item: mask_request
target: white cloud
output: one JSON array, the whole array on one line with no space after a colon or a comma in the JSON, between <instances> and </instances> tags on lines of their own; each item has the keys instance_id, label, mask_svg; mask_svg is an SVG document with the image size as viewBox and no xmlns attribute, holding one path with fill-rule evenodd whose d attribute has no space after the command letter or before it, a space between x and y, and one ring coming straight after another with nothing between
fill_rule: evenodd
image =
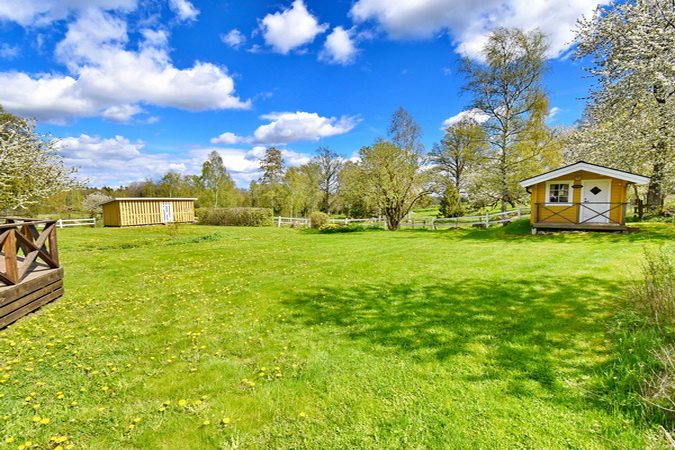
<instances>
[{"instance_id":1,"label":"white cloud","mask_svg":"<svg viewBox=\"0 0 675 450\"><path fill-rule=\"evenodd\" d=\"M254 142L267 145L288 143L306 140L318 140L324 137L347 133L353 129L359 121L356 117L350 117L344 116L339 119L335 117L328 118L320 116L316 113L298 112L269 113L261 118L273 121L257 128L254 133Z\"/></svg>"},{"instance_id":2,"label":"white cloud","mask_svg":"<svg viewBox=\"0 0 675 450\"><path fill-rule=\"evenodd\" d=\"M229 132L225 132L215 138L213 138L209 141L213 144L231 145L242 142L245 142L247 139L243 137L235 135L234 133Z\"/></svg>"},{"instance_id":3,"label":"white cloud","mask_svg":"<svg viewBox=\"0 0 675 450\"><path fill-rule=\"evenodd\" d=\"M320 59L335 64L347 65L353 62L358 50L355 46L350 31L339 26L334 28L332 32L328 35L324 44L324 47L320 55Z\"/></svg>"},{"instance_id":4,"label":"white cloud","mask_svg":"<svg viewBox=\"0 0 675 450\"><path fill-rule=\"evenodd\" d=\"M420 1L399 0L358 0L352 7L350 13L354 20L358 22L373 20L391 37L396 39L419 38L428 38L439 32L449 31L458 47L458 52L473 58L478 57L488 34L496 24L506 27L518 27L530 30L538 27L550 36L552 56L560 56L568 49L573 38L576 20L584 14L590 15L599 4L608 4L611 0L569 0L565 2L554 0L433 0Z\"/></svg>"},{"instance_id":5,"label":"white cloud","mask_svg":"<svg viewBox=\"0 0 675 450\"><path fill-rule=\"evenodd\" d=\"M238 29L233 29L226 34L222 34L220 37L222 42L226 43L230 48L238 49L246 42L246 38Z\"/></svg>"},{"instance_id":6,"label":"white cloud","mask_svg":"<svg viewBox=\"0 0 675 450\"><path fill-rule=\"evenodd\" d=\"M187 0L169 0L169 4L171 9L175 12L180 20L185 21L191 21L196 20L197 15L199 14L199 10L196 9L192 3Z\"/></svg>"},{"instance_id":7,"label":"white cloud","mask_svg":"<svg viewBox=\"0 0 675 450\"><path fill-rule=\"evenodd\" d=\"M57 45L56 56L70 71L69 75L49 74L28 75L20 72L0 72L0 103L12 112L35 117L40 120L55 123L65 123L73 117L100 115L118 120L127 120L143 110L137 104L146 103L194 111L250 107L250 101L242 101L234 94L234 82L225 69L210 63L196 62L191 68L179 69L170 62L167 31L144 29L137 51L125 50L128 40L125 22L98 9L84 11L74 22L69 24L65 38Z\"/></svg>"},{"instance_id":8,"label":"white cloud","mask_svg":"<svg viewBox=\"0 0 675 450\"><path fill-rule=\"evenodd\" d=\"M55 21L64 19L71 14L76 12L95 9L112 10L127 12L134 10L137 5L137 0L2 0L0 3L0 21L5 20L12 21L24 26L43 26Z\"/></svg>"},{"instance_id":9,"label":"white cloud","mask_svg":"<svg viewBox=\"0 0 675 450\"><path fill-rule=\"evenodd\" d=\"M456 124L465 119L471 119L480 124L484 123L489 120L490 116L480 109L474 107L474 109L463 111L454 116L447 119L443 122L443 126L439 129L444 130L448 127Z\"/></svg>"},{"instance_id":10,"label":"white cloud","mask_svg":"<svg viewBox=\"0 0 675 450\"><path fill-rule=\"evenodd\" d=\"M135 115L145 111L137 105L114 105L104 110L101 114L104 118L117 122L127 122Z\"/></svg>"},{"instance_id":11,"label":"white cloud","mask_svg":"<svg viewBox=\"0 0 675 450\"><path fill-rule=\"evenodd\" d=\"M0 43L0 58L7 59L12 59L16 58L19 54L20 50L18 46L12 46L8 44L4 43Z\"/></svg>"},{"instance_id":12,"label":"white cloud","mask_svg":"<svg viewBox=\"0 0 675 450\"><path fill-rule=\"evenodd\" d=\"M547 118L548 120L552 120L556 115L562 111L562 109L556 106L557 107L552 107L549 111L548 117Z\"/></svg>"},{"instance_id":13,"label":"white cloud","mask_svg":"<svg viewBox=\"0 0 675 450\"><path fill-rule=\"evenodd\" d=\"M266 43L274 48L275 51L283 54L287 54L292 50L305 44L312 42L317 35L326 31L329 25L319 24L318 20L308 12L303 0L295 0L290 8L273 14L269 14L261 20L260 25Z\"/></svg>"}]
</instances>

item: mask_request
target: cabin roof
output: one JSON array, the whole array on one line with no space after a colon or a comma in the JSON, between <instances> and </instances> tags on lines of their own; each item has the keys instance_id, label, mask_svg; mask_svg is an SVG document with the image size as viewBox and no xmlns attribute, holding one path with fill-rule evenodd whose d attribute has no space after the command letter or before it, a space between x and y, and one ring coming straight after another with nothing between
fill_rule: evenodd
<instances>
[{"instance_id":1,"label":"cabin roof","mask_svg":"<svg viewBox=\"0 0 675 450\"><path fill-rule=\"evenodd\" d=\"M116 201L178 201L196 201L198 198L168 198L148 197L132 198L130 197L126 198L113 198L104 202L101 202L100 205L101 205Z\"/></svg>"},{"instance_id":2,"label":"cabin roof","mask_svg":"<svg viewBox=\"0 0 675 450\"><path fill-rule=\"evenodd\" d=\"M520 181L521 186L526 187L574 172L582 170L607 176L638 184L648 184L651 178L632 173L585 162L580 161L573 164L557 169L529 178Z\"/></svg>"}]
</instances>

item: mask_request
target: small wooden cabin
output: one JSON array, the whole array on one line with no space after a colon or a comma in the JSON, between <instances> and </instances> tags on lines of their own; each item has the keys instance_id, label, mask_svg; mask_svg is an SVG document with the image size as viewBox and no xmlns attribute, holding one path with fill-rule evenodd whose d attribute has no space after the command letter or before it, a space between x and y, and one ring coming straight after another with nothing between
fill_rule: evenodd
<instances>
[{"instance_id":1,"label":"small wooden cabin","mask_svg":"<svg viewBox=\"0 0 675 450\"><path fill-rule=\"evenodd\" d=\"M189 223L195 221L194 202L197 198L116 198L101 204L103 208L103 218L104 226L114 226L118 227L162 224L173 223Z\"/></svg>"},{"instance_id":2,"label":"small wooden cabin","mask_svg":"<svg viewBox=\"0 0 675 450\"><path fill-rule=\"evenodd\" d=\"M626 231L625 217L628 204L628 185L633 184L647 184L651 180L647 177L581 161L522 181L519 183L531 193L531 217L532 231L535 235L538 229L618 230Z\"/></svg>"}]
</instances>

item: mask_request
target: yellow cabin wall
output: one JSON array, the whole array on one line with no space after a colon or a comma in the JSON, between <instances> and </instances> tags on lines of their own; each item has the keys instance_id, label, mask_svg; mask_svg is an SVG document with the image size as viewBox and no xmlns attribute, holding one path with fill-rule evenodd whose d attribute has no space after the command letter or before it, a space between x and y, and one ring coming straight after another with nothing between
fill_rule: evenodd
<instances>
[{"instance_id":1,"label":"yellow cabin wall","mask_svg":"<svg viewBox=\"0 0 675 450\"><path fill-rule=\"evenodd\" d=\"M627 191L629 183L623 180L607 176L585 171L578 171L551 179L531 186L531 223L540 222L562 222L566 219L575 223L579 223L579 212L582 188L573 189L573 201L574 205L546 206L549 211L543 211L541 216L551 216L554 210L564 218L555 215L552 217L545 217L539 218L536 214L536 203L546 203L546 189L547 183L553 183L557 181L579 181L579 184L583 184L585 180L589 180L611 179L610 203L623 203L627 202ZM617 208L609 212L612 221L624 224L625 220L624 212L623 208Z\"/></svg>"},{"instance_id":2,"label":"yellow cabin wall","mask_svg":"<svg viewBox=\"0 0 675 450\"><path fill-rule=\"evenodd\" d=\"M194 213L194 200L154 200L150 198L147 200L117 200L103 205L103 216L104 226L133 226L163 224L162 211L162 203L167 202L171 203L172 207L173 222L183 223L190 222L194 222L195 218Z\"/></svg>"}]
</instances>

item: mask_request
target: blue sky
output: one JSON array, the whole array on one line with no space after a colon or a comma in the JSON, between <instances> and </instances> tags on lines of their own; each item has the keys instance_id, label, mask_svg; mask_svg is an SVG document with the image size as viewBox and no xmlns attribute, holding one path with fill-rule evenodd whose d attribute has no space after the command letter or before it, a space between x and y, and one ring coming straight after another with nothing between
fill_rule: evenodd
<instances>
[{"instance_id":1,"label":"blue sky","mask_svg":"<svg viewBox=\"0 0 675 450\"><path fill-rule=\"evenodd\" d=\"M348 158L386 132L392 112L403 105L423 127L427 148L443 136L442 125L465 110L470 99L461 93L460 57L478 58L484 39L495 25L539 28L551 36L550 72L546 78L552 106L551 125L570 125L580 118L590 82L579 63L568 58L576 18L591 14L600 2L591 0L337 0L228 1L223 0L0 0L0 103L11 112L38 119L38 130L60 139L60 153L93 186L116 186L147 178L156 179L168 170L197 174L209 151L218 149L239 187L258 177L257 159L270 144L281 148L289 166L306 163L318 146L326 146Z\"/></svg>"}]
</instances>

